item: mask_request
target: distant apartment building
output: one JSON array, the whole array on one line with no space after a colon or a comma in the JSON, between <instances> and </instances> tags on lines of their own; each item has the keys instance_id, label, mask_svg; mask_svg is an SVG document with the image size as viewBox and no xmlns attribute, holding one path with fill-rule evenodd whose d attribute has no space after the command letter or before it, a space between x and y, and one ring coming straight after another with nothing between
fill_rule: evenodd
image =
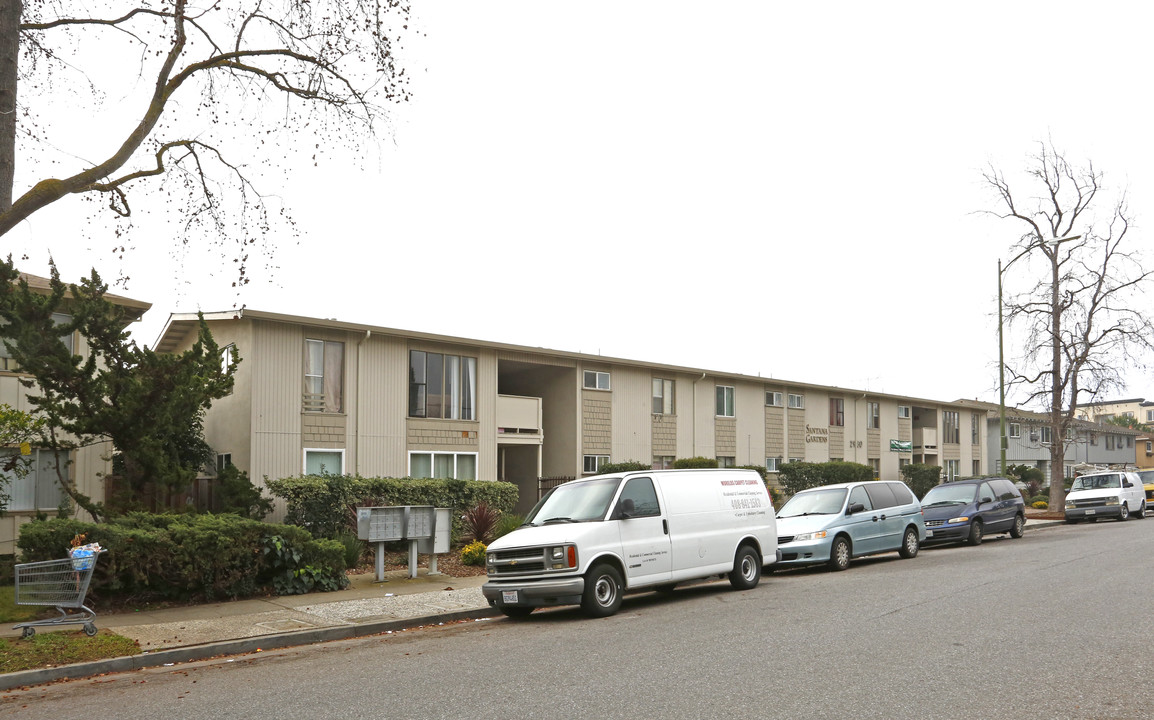
<instances>
[{"instance_id":1,"label":"distant apartment building","mask_svg":"<svg viewBox=\"0 0 1154 720\"><path fill-rule=\"evenodd\" d=\"M1143 398L1114 400L1080 404L1076 407L1075 416L1080 419L1099 423L1118 417L1126 417L1135 420L1139 423L1146 424L1154 423L1154 401L1148 401Z\"/></svg>"},{"instance_id":2,"label":"distant apartment building","mask_svg":"<svg viewBox=\"0 0 1154 720\"><path fill-rule=\"evenodd\" d=\"M764 465L773 473L785 462L842 460L871 465L879 478L898 479L900 466L911 462L939 464L950 477L984 473L988 461L986 412L958 404L647 362L528 347L245 309L204 315L219 346L242 357L232 395L214 402L205 419L206 438L226 462L234 463L255 481L319 472L399 477L447 477L514 482L520 489L520 511L528 510L538 498L540 478L591 475L609 462L640 461L658 468L670 466L676 458L714 457L721 466ZM195 314L172 314L155 347L160 352L180 352L195 342L197 319Z\"/></svg>"},{"instance_id":3,"label":"distant apartment building","mask_svg":"<svg viewBox=\"0 0 1154 720\"><path fill-rule=\"evenodd\" d=\"M75 483L79 492L99 500L104 498L103 480L111 469L112 445L106 442L59 454L44 448L30 448L31 472L21 479L10 472L1 474L9 499L7 510L0 519L0 554L13 554L20 525L42 513L55 515L64 497L58 479L58 467L70 483ZM0 340L0 402L22 412L33 412L34 408L28 401L29 396L36 396L36 388L26 388L20 380L29 378L10 355L4 343ZM131 321L139 320L151 304L106 293L106 299L130 311ZM87 359L89 351L86 339L77 333L61 338L74 354ZM48 279L30 275L22 275L33 291L49 293ZM20 448L0 448L0 455L9 455L21 452ZM56 318L62 322L68 319L65 313Z\"/></svg>"},{"instance_id":4,"label":"distant apartment building","mask_svg":"<svg viewBox=\"0 0 1154 720\"><path fill-rule=\"evenodd\" d=\"M1090 466L1121 466L1134 464L1139 437L1145 434L1124 427L1075 419L1067 438L1067 443L1061 475L1066 478L1073 477L1079 468ZM1007 440L1006 465L1027 465L1041 469L1048 480L1051 476L1051 463L1050 450L1052 438L1049 415L1011 407L1006 407L1006 428ZM963 405L986 413L987 434L990 439L987 445L987 465L993 473L1001 474L1000 457L1000 412L998 404L973 401L960 401Z\"/></svg>"}]
</instances>

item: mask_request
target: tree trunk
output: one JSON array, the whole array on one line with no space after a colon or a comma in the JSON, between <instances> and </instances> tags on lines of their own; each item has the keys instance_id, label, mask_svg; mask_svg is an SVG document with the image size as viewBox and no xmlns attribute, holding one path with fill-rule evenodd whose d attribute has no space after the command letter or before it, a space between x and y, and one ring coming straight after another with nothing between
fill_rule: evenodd
<instances>
[{"instance_id":1,"label":"tree trunk","mask_svg":"<svg viewBox=\"0 0 1154 720\"><path fill-rule=\"evenodd\" d=\"M1064 510L1064 486L1065 472L1064 467L1065 439L1062 426L1063 397L1061 339L1061 308L1059 304L1059 277L1058 246L1054 245L1050 258L1052 265L1051 306L1051 344L1052 350L1050 428L1050 487L1048 507L1053 511Z\"/></svg>"},{"instance_id":2,"label":"tree trunk","mask_svg":"<svg viewBox=\"0 0 1154 720\"><path fill-rule=\"evenodd\" d=\"M7 211L11 206L13 191L15 163L16 108L19 48L19 30L22 11L21 0L0 0L0 212Z\"/></svg>"}]
</instances>

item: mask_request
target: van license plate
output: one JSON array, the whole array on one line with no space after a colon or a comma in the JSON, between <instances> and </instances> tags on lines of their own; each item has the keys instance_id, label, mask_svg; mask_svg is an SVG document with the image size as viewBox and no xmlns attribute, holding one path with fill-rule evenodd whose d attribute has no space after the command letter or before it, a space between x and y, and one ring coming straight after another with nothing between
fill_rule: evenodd
<instances>
[{"instance_id":1,"label":"van license plate","mask_svg":"<svg viewBox=\"0 0 1154 720\"><path fill-rule=\"evenodd\" d=\"M1096 511L1092 509L1089 509L1085 511L1086 516L1087 515L1092 515L1096 514Z\"/></svg>"},{"instance_id":2,"label":"van license plate","mask_svg":"<svg viewBox=\"0 0 1154 720\"><path fill-rule=\"evenodd\" d=\"M502 601L505 603L515 603L519 602L518 595L518 591L502 591Z\"/></svg>"}]
</instances>

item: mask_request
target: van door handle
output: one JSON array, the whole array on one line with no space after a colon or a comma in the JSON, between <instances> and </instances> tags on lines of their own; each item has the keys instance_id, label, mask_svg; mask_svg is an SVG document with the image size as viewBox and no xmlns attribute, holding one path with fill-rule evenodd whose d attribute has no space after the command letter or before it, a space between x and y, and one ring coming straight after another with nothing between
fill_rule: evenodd
<instances>
[{"instance_id":1,"label":"van door handle","mask_svg":"<svg viewBox=\"0 0 1154 720\"><path fill-rule=\"evenodd\" d=\"M669 533L668 528L668 524L667 519L663 519L663 530L664 534L668 535Z\"/></svg>"},{"instance_id":2,"label":"van door handle","mask_svg":"<svg viewBox=\"0 0 1154 720\"><path fill-rule=\"evenodd\" d=\"M887 519L887 516L884 514L880 516L880 519L883 520Z\"/></svg>"},{"instance_id":3,"label":"van door handle","mask_svg":"<svg viewBox=\"0 0 1154 720\"><path fill-rule=\"evenodd\" d=\"M872 516L872 520L873 522L877 522L879 520L878 516L874 515L876 516ZM885 517L881 518L884 519L884 518Z\"/></svg>"}]
</instances>

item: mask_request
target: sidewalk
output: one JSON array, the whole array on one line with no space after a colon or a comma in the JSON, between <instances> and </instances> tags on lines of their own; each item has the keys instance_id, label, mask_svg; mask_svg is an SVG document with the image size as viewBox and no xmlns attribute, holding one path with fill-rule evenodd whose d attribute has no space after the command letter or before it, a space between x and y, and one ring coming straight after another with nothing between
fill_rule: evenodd
<instances>
[{"instance_id":1,"label":"sidewalk","mask_svg":"<svg viewBox=\"0 0 1154 720\"><path fill-rule=\"evenodd\" d=\"M96 614L96 626L137 641L144 653L136 656L0 675L0 690L110 672L118 672L234 654L364 636L460 620L492 617L499 614L488 605L480 590L486 576L454 578L443 575L428 576L426 568L419 568L418 578L408 578L408 569L386 573L384 582L377 582L374 572L351 576L349 588L335 592L244 600L121 614ZM0 637L19 637L22 632L5 623L0 629ZM80 625L38 628L37 632L80 630Z\"/></svg>"}]
</instances>

